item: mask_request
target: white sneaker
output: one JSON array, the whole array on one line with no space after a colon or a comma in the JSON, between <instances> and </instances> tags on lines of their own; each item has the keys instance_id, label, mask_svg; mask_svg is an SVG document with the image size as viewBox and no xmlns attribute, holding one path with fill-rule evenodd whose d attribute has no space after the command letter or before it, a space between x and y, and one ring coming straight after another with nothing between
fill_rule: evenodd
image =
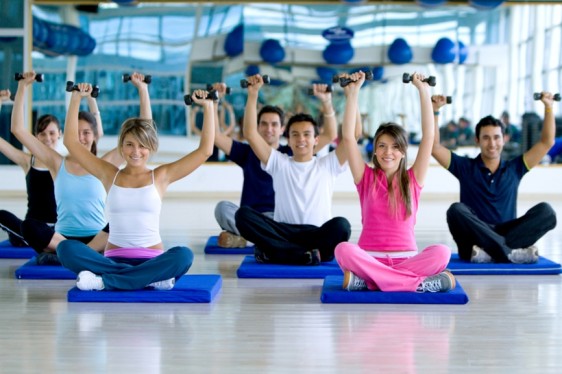
<instances>
[{"instance_id":1,"label":"white sneaker","mask_svg":"<svg viewBox=\"0 0 562 374\"><path fill-rule=\"evenodd\" d=\"M343 288L349 291L353 291L366 290L368 289L366 284L364 280L360 278L356 275L350 271L346 270L344 273Z\"/></svg>"},{"instance_id":2,"label":"white sneaker","mask_svg":"<svg viewBox=\"0 0 562 374\"><path fill-rule=\"evenodd\" d=\"M446 292L455 288L456 286L456 281L454 275L448 270L444 270L444 271L436 275L428 277L418 286L416 292Z\"/></svg>"},{"instance_id":3,"label":"white sneaker","mask_svg":"<svg viewBox=\"0 0 562 374\"><path fill-rule=\"evenodd\" d=\"M78 275L76 285L80 290L86 291L99 290L103 290L105 287L101 276L99 276L89 271L81 271Z\"/></svg>"},{"instance_id":4,"label":"white sneaker","mask_svg":"<svg viewBox=\"0 0 562 374\"><path fill-rule=\"evenodd\" d=\"M475 263L488 263L493 262L491 256L481 248L475 245L474 245L472 249L472 252L470 262Z\"/></svg>"},{"instance_id":5,"label":"white sneaker","mask_svg":"<svg viewBox=\"0 0 562 374\"><path fill-rule=\"evenodd\" d=\"M173 289L175 284L175 278L171 278L169 279L155 282L151 283L147 286L156 290L162 290L164 291Z\"/></svg>"},{"instance_id":6,"label":"white sneaker","mask_svg":"<svg viewBox=\"0 0 562 374\"><path fill-rule=\"evenodd\" d=\"M526 264L537 263L539 256L537 247L533 245L527 248L515 249L508 255L508 259L513 263L520 264Z\"/></svg>"}]
</instances>

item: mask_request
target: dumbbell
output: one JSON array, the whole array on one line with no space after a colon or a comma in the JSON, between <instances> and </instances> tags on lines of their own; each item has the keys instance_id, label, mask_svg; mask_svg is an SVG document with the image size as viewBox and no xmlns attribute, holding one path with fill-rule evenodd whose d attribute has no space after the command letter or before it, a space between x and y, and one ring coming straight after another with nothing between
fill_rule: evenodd
<instances>
[{"instance_id":1,"label":"dumbbell","mask_svg":"<svg viewBox=\"0 0 562 374\"><path fill-rule=\"evenodd\" d=\"M215 91L212 84L207 84L207 91L210 92L216 91L216 89ZM231 88L227 86L226 89L225 93L228 95L232 94L231 93Z\"/></svg>"},{"instance_id":2,"label":"dumbbell","mask_svg":"<svg viewBox=\"0 0 562 374\"><path fill-rule=\"evenodd\" d=\"M426 78L421 81L426 82L432 87L436 85L436 79L434 76L430 76ZM408 83L412 81L412 76L408 73L404 73L402 79L403 83Z\"/></svg>"},{"instance_id":3,"label":"dumbbell","mask_svg":"<svg viewBox=\"0 0 562 374\"><path fill-rule=\"evenodd\" d=\"M247 88L250 84L246 79L242 79L240 82L241 89L242 88ZM269 76L267 75L263 75L262 77L264 84L270 84L271 81Z\"/></svg>"},{"instance_id":4,"label":"dumbbell","mask_svg":"<svg viewBox=\"0 0 562 374\"><path fill-rule=\"evenodd\" d=\"M210 91L206 98L206 99L216 101L220 100L219 99L218 92L213 90L214 91ZM189 106L193 104L193 102L192 95L187 94L185 95L184 96L184 103Z\"/></svg>"},{"instance_id":5,"label":"dumbbell","mask_svg":"<svg viewBox=\"0 0 562 374\"><path fill-rule=\"evenodd\" d=\"M333 91L333 86L331 85L327 85L325 92L326 93L334 92ZM314 95L314 89L312 88L307 89L308 95Z\"/></svg>"},{"instance_id":6,"label":"dumbbell","mask_svg":"<svg viewBox=\"0 0 562 374\"><path fill-rule=\"evenodd\" d=\"M66 92L79 91L79 90L78 86L74 84L75 83L71 81L67 81L66 84ZM94 98L97 98L99 94L99 86L95 85L92 86L92 92L91 90L90 96Z\"/></svg>"},{"instance_id":7,"label":"dumbbell","mask_svg":"<svg viewBox=\"0 0 562 374\"><path fill-rule=\"evenodd\" d=\"M534 93L533 96L534 100L538 100L542 99L542 93ZM556 101L561 101L561 95L558 93L557 93L553 95L553 100Z\"/></svg>"},{"instance_id":8,"label":"dumbbell","mask_svg":"<svg viewBox=\"0 0 562 374\"><path fill-rule=\"evenodd\" d=\"M339 82L341 87L345 87L351 83L355 81L355 80L345 77L339 77ZM365 73L365 80L371 80L373 79L373 75L372 71L368 70L363 72Z\"/></svg>"},{"instance_id":9,"label":"dumbbell","mask_svg":"<svg viewBox=\"0 0 562 374\"><path fill-rule=\"evenodd\" d=\"M122 79L123 83L126 83L131 80L131 75L126 73L122 75ZM144 83L149 84L151 83L152 76L150 75L145 75L143 81Z\"/></svg>"},{"instance_id":10,"label":"dumbbell","mask_svg":"<svg viewBox=\"0 0 562 374\"><path fill-rule=\"evenodd\" d=\"M452 97L450 96L446 96L446 104L451 104L452 102Z\"/></svg>"},{"instance_id":11,"label":"dumbbell","mask_svg":"<svg viewBox=\"0 0 562 374\"><path fill-rule=\"evenodd\" d=\"M35 81L38 82L42 83L44 79L44 75L42 74L36 74L35 77ZM24 78L23 74L19 73L15 73L15 79L16 81L20 81L20 80L24 79Z\"/></svg>"}]
</instances>

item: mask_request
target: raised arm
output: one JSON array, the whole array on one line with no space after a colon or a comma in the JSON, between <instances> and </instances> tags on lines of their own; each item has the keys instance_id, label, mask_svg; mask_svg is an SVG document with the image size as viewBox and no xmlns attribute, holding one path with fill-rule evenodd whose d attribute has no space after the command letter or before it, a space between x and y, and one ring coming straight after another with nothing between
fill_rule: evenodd
<instances>
[{"instance_id":1,"label":"raised arm","mask_svg":"<svg viewBox=\"0 0 562 374\"><path fill-rule=\"evenodd\" d=\"M252 149L258 158L262 163L267 164L273 148L259 135L257 127L257 103L259 90L263 84L263 79L259 74L247 78L249 85L247 89L248 93L247 101L244 114L243 127L244 136L249 143Z\"/></svg>"},{"instance_id":2,"label":"raised arm","mask_svg":"<svg viewBox=\"0 0 562 374\"><path fill-rule=\"evenodd\" d=\"M54 150L44 144L34 136L29 130L25 128L24 121L24 107L25 93L28 86L32 84L36 76L35 72L25 72L22 79L18 81L18 88L15 96L11 121L11 131L18 140L38 159L47 166L54 178L62 162L62 156Z\"/></svg>"},{"instance_id":3,"label":"raised arm","mask_svg":"<svg viewBox=\"0 0 562 374\"><path fill-rule=\"evenodd\" d=\"M90 95L92 87L89 83L81 83L77 85L79 89L78 91L72 91L69 106L67 111L63 141L65 146L69 152L70 156L77 160L83 168L96 177L101 181L107 192L111 186L113 179L117 170L116 166L95 156L85 147L80 143L78 125L79 121L78 119L80 103L82 98Z\"/></svg>"},{"instance_id":4,"label":"raised arm","mask_svg":"<svg viewBox=\"0 0 562 374\"><path fill-rule=\"evenodd\" d=\"M353 81L344 88L346 99L342 129L342 138L335 152L343 151L348 162L355 184L359 183L363 177L366 165L363 159L361 152L357 143L356 132L357 116L359 112L358 107L359 90L365 80L365 73L360 71L349 76ZM343 150L339 148L343 146Z\"/></svg>"},{"instance_id":5,"label":"raised arm","mask_svg":"<svg viewBox=\"0 0 562 374\"><path fill-rule=\"evenodd\" d=\"M103 137L104 134L103 125L100 112L98 107L96 98L95 98L88 94L87 99L89 111L95 118L97 127L98 139L102 137Z\"/></svg>"},{"instance_id":6,"label":"raised arm","mask_svg":"<svg viewBox=\"0 0 562 374\"><path fill-rule=\"evenodd\" d=\"M215 127L214 138L214 145L223 151L225 155L229 156L232 148L233 139L226 134L226 132L222 133L221 129L218 110L218 102L213 102L214 109L213 111ZM217 83L212 86L219 93L219 98L224 96L226 92L226 85L223 83ZM234 118L231 116L231 124L235 124Z\"/></svg>"},{"instance_id":7,"label":"raised arm","mask_svg":"<svg viewBox=\"0 0 562 374\"><path fill-rule=\"evenodd\" d=\"M429 83L423 82L424 76L414 72L412 79L412 84L417 88L419 92L421 112L421 117L422 137L419 146L416 158L412 166L413 171L419 184L423 186L428 171L434 140L434 119L432 111L432 106Z\"/></svg>"},{"instance_id":8,"label":"raised arm","mask_svg":"<svg viewBox=\"0 0 562 374\"><path fill-rule=\"evenodd\" d=\"M163 194L169 184L187 176L205 162L213 154L213 145L215 126L214 122L213 105L212 100L207 100L206 97L208 93L206 90L196 90L192 96L193 102L202 106L204 115L203 127L201 133L200 142L198 148L188 154L175 162L161 165L155 169L155 175L160 193Z\"/></svg>"},{"instance_id":9,"label":"raised arm","mask_svg":"<svg viewBox=\"0 0 562 374\"><path fill-rule=\"evenodd\" d=\"M529 169L537 165L543 158L554 144L555 142L555 131L556 133L555 119L553 111L553 94L549 92L542 92L541 100L544 105L544 120L540 138L538 142L533 145L523 156L526 164Z\"/></svg>"},{"instance_id":10,"label":"raised arm","mask_svg":"<svg viewBox=\"0 0 562 374\"><path fill-rule=\"evenodd\" d=\"M148 84L144 82L145 75L135 72L131 75L131 82L137 89L139 94L140 104L140 112L139 117L143 119L153 119L152 114L149 92L148 91Z\"/></svg>"},{"instance_id":11,"label":"raised arm","mask_svg":"<svg viewBox=\"0 0 562 374\"><path fill-rule=\"evenodd\" d=\"M24 173L27 173L30 167L31 156L20 150L15 147L7 141L0 137L0 152L13 162L21 167L24 171ZM10 96L11 94L9 90L0 90L0 111L4 101L10 100Z\"/></svg>"},{"instance_id":12,"label":"raised arm","mask_svg":"<svg viewBox=\"0 0 562 374\"><path fill-rule=\"evenodd\" d=\"M323 133L319 135L317 144L315 147L315 153L321 150L327 145L332 143L337 137L337 121L332 102L332 93L327 91L328 84L313 84L313 94L318 98L321 103L321 111L324 120Z\"/></svg>"},{"instance_id":13,"label":"raised arm","mask_svg":"<svg viewBox=\"0 0 562 374\"><path fill-rule=\"evenodd\" d=\"M444 146L440 143L439 120L440 108L446 104L446 97L443 95L433 95L431 98L432 106L434 117L433 116L434 122L434 137L432 149L431 154L437 161L442 167L448 168L450 164L451 156L451 151Z\"/></svg>"}]
</instances>

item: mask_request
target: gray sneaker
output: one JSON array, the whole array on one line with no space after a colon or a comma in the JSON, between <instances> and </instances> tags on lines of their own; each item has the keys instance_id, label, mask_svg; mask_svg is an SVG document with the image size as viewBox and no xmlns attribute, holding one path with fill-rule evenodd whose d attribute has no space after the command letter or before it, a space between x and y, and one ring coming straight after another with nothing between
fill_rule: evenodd
<instances>
[{"instance_id":1,"label":"gray sneaker","mask_svg":"<svg viewBox=\"0 0 562 374\"><path fill-rule=\"evenodd\" d=\"M364 280L360 278L356 275L350 271L346 270L344 273L343 288L349 291L353 291L366 290L368 289L366 284Z\"/></svg>"},{"instance_id":2,"label":"gray sneaker","mask_svg":"<svg viewBox=\"0 0 562 374\"><path fill-rule=\"evenodd\" d=\"M493 262L491 256L481 248L475 245L474 245L472 249L472 252L470 262L475 263L488 263Z\"/></svg>"},{"instance_id":3,"label":"gray sneaker","mask_svg":"<svg viewBox=\"0 0 562 374\"><path fill-rule=\"evenodd\" d=\"M416 292L446 292L455 288L456 284L455 278L453 274L448 270L446 270L434 276L427 277L417 288Z\"/></svg>"},{"instance_id":4,"label":"gray sneaker","mask_svg":"<svg viewBox=\"0 0 562 374\"><path fill-rule=\"evenodd\" d=\"M526 248L516 249L512 250L510 254L509 253L508 258L512 263L519 264L526 264L537 263L539 256L537 247L535 245Z\"/></svg>"}]
</instances>

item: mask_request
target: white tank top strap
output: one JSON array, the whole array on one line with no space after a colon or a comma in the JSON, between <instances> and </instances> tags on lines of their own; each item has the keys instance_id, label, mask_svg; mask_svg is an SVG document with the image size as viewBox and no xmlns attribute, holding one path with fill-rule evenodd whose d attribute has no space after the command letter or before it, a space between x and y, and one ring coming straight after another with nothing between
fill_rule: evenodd
<instances>
[{"instance_id":1,"label":"white tank top strap","mask_svg":"<svg viewBox=\"0 0 562 374\"><path fill-rule=\"evenodd\" d=\"M155 182L154 173L154 169L152 169L152 183L154 186Z\"/></svg>"},{"instance_id":2,"label":"white tank top strap","mask_svg":"<svg viewBox=\"0 0 562 374\"><path fill-rule=\"evenodd\" d=\"M116 180L118 173L119 175L120 170L120 168L116 173L113 180L112 185L115 185Z\"/></svg>"}]
</instances>

